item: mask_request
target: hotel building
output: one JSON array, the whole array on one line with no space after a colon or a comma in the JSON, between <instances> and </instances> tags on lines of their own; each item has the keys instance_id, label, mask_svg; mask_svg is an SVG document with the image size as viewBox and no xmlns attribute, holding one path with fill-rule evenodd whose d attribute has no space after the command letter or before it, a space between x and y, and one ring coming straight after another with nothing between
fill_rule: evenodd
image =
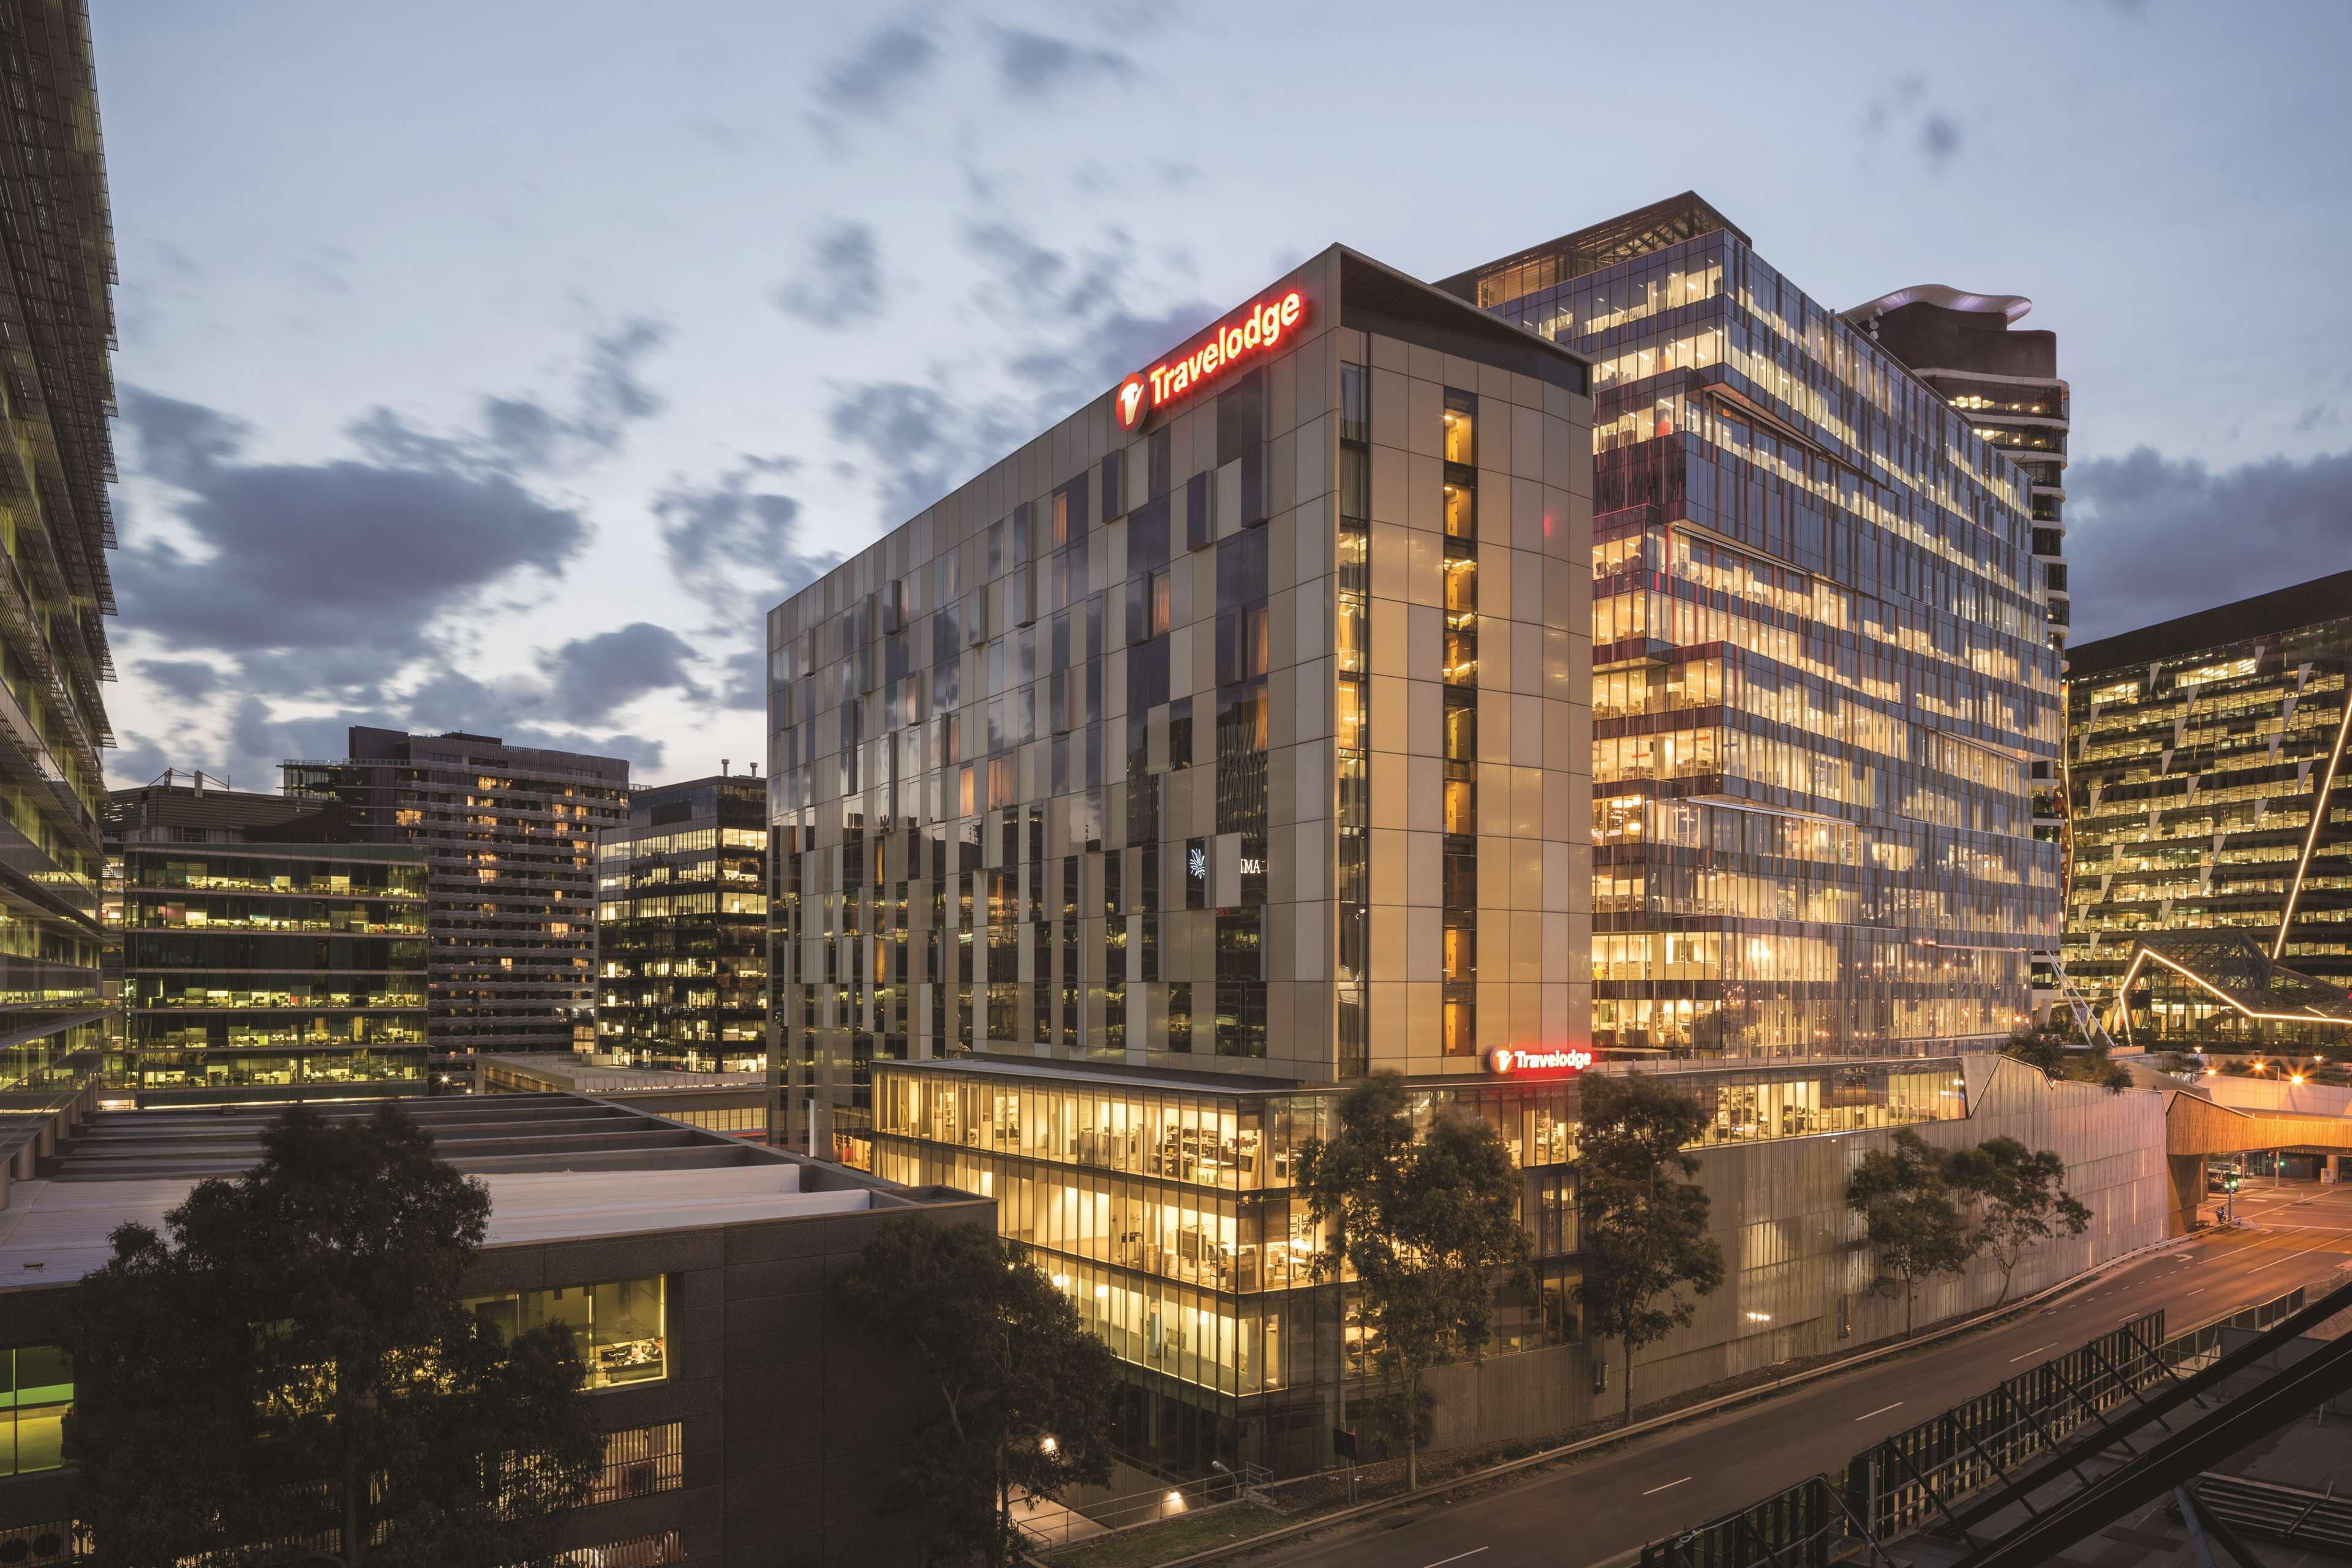
<instances>
[{"instance_id":1,"label":"hotel building","mask_svg":"<svg viewBox=\"0 0 2352 1568\"><path fill-rule=\"evenodd\" d=\"M171 783L114 792L108 809L109 913L122 943L122 1015L119 1050L110 1052L106 1086L143 1105L204 1100L311 1099L423 1091L425 1086L426 889L425 851L416 846L355 842L346 811L307 800Z\"/></svg>"},{"instance_id":2,"label":"hotel building","mask_svg":"<svg viewBox=\"0 0 2352 1568\"><path fill-rule=\"evenodd\" d=\"M428 1037L434 1053L588 1050L593 1042L597 834L625 819L628 803L627 761L504 744L499 738L453 732L428 737L354 725L347 761L285 763L286 794L344 805L362 841L422 846L429 872Z\"/></svg>"},{"instance_id":3,"label":"hotel building","mask_svg":"<svg viewBox=\"0 0 2352 1568\"><path fill-rule=\"evenodd\" d=\"M768 901L766 887L767 799L764 783L755 776L724 774L632 791L627 824L604 832L598 846L596 1055L610 1067L707 1072L761 1072L766 1065Z\"/></svg>"},{"instance_id":4,"label":"hotel building","mask_svg":"<svg viewBox=\"0 0 2352 1568\"><path fill-rule=\"evenodd\" d=\"M2118 1030L2141 1045L2352 1045L2352 773L2345 756L2352 728L2352 572L2345 572L2073 647L2068 691L2074 861L2064 950L2067 972L2084 991L2117 1012Z\"/></svg>"},{"instance_id":5,"label":"hotel building","mask_svg":"<svg viewBox=\"0 0 2352 1568\"><path fill-rule=\"evenodd\" d=\"M1593 1042L1619 1055L1759 1058L1937 1053L2003 1037L2030 1018L2029 955L2055 942L2059 855L2032 834L2028 775L2059 747L2058 683L2031 518L2032 480L1934 384L1772 269L1720 214L1690 193L1461 274L1440 286L1592 361L1595 404Z\"/></svg>"},{"instance_id":6,"label":"hotel building","mask_svg":"<svg viewBox=\"0 0 2352 1568\"><path fill-rule=\"evenodd\" d=\"M107 1027L103 971L111 940L100 921L102 749L114 744L100 685L114 673L103 619L116 611L106 554L117 542L106 487L115 469L110 440L113 245L86 6L73 2L8 8L6 47L0 50L0 359L6 370L0 441L0 1093L79 1087L98 1074Z\"/></svg>"}]
</instances>

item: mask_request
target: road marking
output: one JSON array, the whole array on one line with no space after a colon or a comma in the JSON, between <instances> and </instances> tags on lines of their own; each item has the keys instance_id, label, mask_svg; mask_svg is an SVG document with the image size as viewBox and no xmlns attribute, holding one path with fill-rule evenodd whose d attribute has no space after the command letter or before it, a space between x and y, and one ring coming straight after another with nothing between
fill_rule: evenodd
<instances>
[{"instance_id":1,"label":"road marking","mask_svg":"<svg viewBox=\"0 0 2352 1568\"><path fill-rule=\"evenodd\" d=\"M2315 1246L2276 1259L2269 1263L2259 1265L2247 1270L2249 1274L2264 1270L2324 1248Z\"/></svg>"},{"instance_id":2,"label":"road marking","mask_svg":"<svg viewBox=\"0 0 2352 1568\"><path fill-rule=\"evenodd\" d=\"M2050 1347L2046 1344L2042 1346L2034 1347L2031 1350L2019 1355L2009 1358L2011 1364Z\"/></svg>"},{"instance_id":3,"label":"road marking","mask_svg":"<svg viewBox=\"0 0 2352 1568\"><path fill-rule=\"evenodd\" d=\"M1894 1403L1853 1418L1855 1423L1899 1407L1905 1402L1897 1401Z\"/></svg>"},{"instance_id":4,"label":"road marking","mask_svg":"<svg viewBox=\"0 0 2352 1568\"><path fill-rule=\"evenodd\" d=\"M2208 1288L2201 1288L2186 1293L2187 1296L2192 1297L2197 1294L2203 1293Z\"/></svg>"},{"instance_id":5,"label":"road marking","mask_svg":"<svg viewBox=\"0 0 2352 1568\"><path fill-rule=\"evenodd\" d=\"M1685 1483L1693 1478L1686 1476L1676 1480L1648 1490L1641 1494L1645 1497L1668 1489ZM1430 1568L1437 1568L1433 1563Z\"/></svg>"},{"instance_id":6,"label":"road marking","mask_svg":"<svg viewBox=\"0 0 2352 1568\"><path fill-rule=\"evenodd\" d=\"M1485 1552L1488 1548L1483 1546L1429 1564L1425 1568L1444 1568L1444 1564L1455 1563Z\"/></svg>"}]
</instances>

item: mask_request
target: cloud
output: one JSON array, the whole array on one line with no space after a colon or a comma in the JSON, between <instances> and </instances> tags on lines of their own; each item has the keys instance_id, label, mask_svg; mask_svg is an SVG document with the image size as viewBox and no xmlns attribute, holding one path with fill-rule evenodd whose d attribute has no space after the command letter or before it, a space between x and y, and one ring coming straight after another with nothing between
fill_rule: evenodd
<instances>
[{"instance_id":1,"label":"cloud","mask_svg":"<svg viewBox=\"0 0 2352 1568\"><path fill-rule=\"evenodd\" d=\"M1874 143L1895 134L1906 141L1933 174L1941 175L1961 151L1965 129L1950 112L1931 103L1928 81L1922 75L1911 74L1898 79L1865 106L1864 124L1867 139Z\"/></svg>"},{"instance_id":2,"label":"cloud","mask_svg":"<svg viewBox=\"0 0 2352 1568\"><path fill-rule=\"evenodd\" d=\"M560 411L541 398L519 395L486 395L479 400L477 426L444 436L421 430L387 407L377 406L354 424L349 432L363 452L383 465L494 474L556 473L599 460L620 450L628 426L662 412L666 401L639 377L640 363L669 337L667 326L646 318L630 318L612 331L592 338L571 387L571 408Z\"/></svg>"},{"instance_id":3,"label":"cloud","mask_svg":"<svg viewBox=\"0 0 2352 1568\"><path fill-rule=\"evenodd\" d=\"M910 15L887 22L867 33L849 53L832 61L819 75L814 92L816 101L829 113L881 120L898 105L914 85L936 68L942 53L928 17Z\"/></svg>"},{"instance_id":4,"label":"cloud","mask_svg":"<svg viewBox=\"0 0 2352 1568\"><path fill-rule=\"evenodd\" d=\"M903 521L1043 426L1062 418L1155 353L1181 341L1213 317L1211 305L1189 299L1155 312L1139 311L1125 302L1136 290L1134 246L1125 232L1112 226L1089 246L1065 250L1045 243L1014 219L999 212L965 224L964 251L977 275L971 318L980 326L999 326L1014 347L996 362L998 395L971 395L959 389L989 378L933 374L928 381L886 380L837 385L827 419L835 439L865 451L868 461L845 472L875 475L886 527Z\"/></svg>"},{"instance_id":5,"label":"cloud","mask_svg":"<svg viewBox=\"0 0 2352 1568\"><path fill-rule=\"evenodd\" d=\"M999 89L1009 98L1040 100L1052 99L1066 89L1102 79L1125 80L1135 73L1134 62L1126 55L1108 48L1080 45L1025 28L995 26L990 28Z\"/></svg>"},{"instance_id":6,"label":"cloud","mask_svg":"<svg viewBox=\"0 0 2352 1568\"><path fill-rule=\"evenodd\" d=\"M124 418L134 436L142 472L180 492L173 512L196 549L155 536L125 544L114 571L127 621L176 649L205 648L245 656L276 650L331 657L320 674L352 658L383 677L431 649L426 629L436 618L465 611L491 585L526 573L557 575L585 542L588 528L577 512L536 499L508 475L467 468L431 445L395 454L395 462L254 463L242 460L247 428L214 410L131 386L124 396Z\"/></svg>"},{"instance_id":7,"label":"cloud","mask_svg":"<svg viewBox=\"0 0 2352 1568\"><path fill-rule=\"evenodd\" d=\"M607 722L618 710L652 692L674 689L693 702L708 701L708 696L692 675L693 649L675 633L651 623L637 622L616 629L568 642L539 655L539 664L549 681L546 710L567 722L593 726Z\"/></svg>"},{"instance_id":8,"label":"cloud","mask_svg":"<svg viewBox=\"0 0 2352 1568\"><path fill-rule=\"evenodd\" d=\"M221 673L213 664L199 659L144 659L135 667L142 678L185 703L197 702L209 695L220 686Z\"/></svg>"},{"instance_id":9,"label":"cloud","mask_svg":"<svg viewBox=\"0 0 2352 1568\"><path fill-rule=\"evenodd\" d=\"M804 549L800 534L801 502L772 486L772 479L793 472L798 466L789 458L748 457L709 486L694 486L677 481L655 499L654 509L669 568L678 585L709 607L715 629L739 626L817 577L838 563L838 555Z\"/></svg>"},{"instance_id":10,"label":"cloud","mask_svg":"<svg viewBox=\"0 0 2352 1568\"><path fill-rule=\"evenodd\" d=\"M2173 459L2144 446L2121 458L2074 461L2066 473L2070 507L2067 543L2076 642L2124 631L2341 570L2352 552L2352 450L2298 461L2282 456L2215 471L2194 458Z\"/></svg>"},{"instance_id":11,"label":"cloud","mask_svg":"<svg viewBox=\"0 0 2352 1568\"><path fill-rule=\"evenodd\" d=\"M882 284L878 246L873 227L861 222L841 221L821 227L811 239L808 268L800 276L777 286L771 297L778 308L805 322L830 331L880 314Z\"/></svg>"}]
</instances>

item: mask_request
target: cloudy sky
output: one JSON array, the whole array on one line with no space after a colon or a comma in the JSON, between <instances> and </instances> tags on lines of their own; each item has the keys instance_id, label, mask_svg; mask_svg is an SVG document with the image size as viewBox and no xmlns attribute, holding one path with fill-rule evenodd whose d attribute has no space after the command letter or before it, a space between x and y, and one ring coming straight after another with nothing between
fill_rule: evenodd
<instances>
[{"instance_id":1,"label":"cloudy sky","mask_svg":"<svg viewBox=\"0 0 2352 1568\"><path fill-rule=\"evenodd\" d=\"M1850 5L1148 4L824 5L762 0L415 0L395 6L90 0L120 263L121 519L113 783L196 765L268 788L281 757L340 755L348 721L473 730L627 755L643 781L688 776L762 755L754 651L761 609L1293 262L1336 239L1428 278L1695 186L1814 297L1842 307L1915 281L2031 295L2074 386L2073 558L2078 631L2091 637L2352 564L2352 359L2346 355L2351 6L2071 0L1937 7Z\"/></svg>"}]
</instances>

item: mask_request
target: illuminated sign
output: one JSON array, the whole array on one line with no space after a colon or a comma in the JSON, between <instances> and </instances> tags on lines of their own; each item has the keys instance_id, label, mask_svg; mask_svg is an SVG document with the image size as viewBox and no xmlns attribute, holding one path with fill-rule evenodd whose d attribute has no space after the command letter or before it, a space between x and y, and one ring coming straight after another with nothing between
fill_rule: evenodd
<instances>
[{"instance_id":1,"label":"illuminated sign","mask_svg":"<svg viewBox=\"0 0 2352 1568\"><path fill-rule=\"evenodd\" d=\"M1252 307L1243 317L1218 329L1202 344L1182 358L1167 360L1125 378L1115 395L1114 411L1120 428L1132 431L1151 413L1181 399L1199 386L1223 374L1236 363L1275 348L1305 318L1307 308L1303 293L1296 289Z\"/></svg>"},{"instance_id":2,"label":"illuminated sign","mask_svg":"<svg viewBox=\"0 0 2352 1568\"><path fill-rule=\"evenodd\" d=\"M1570 1047L1531 1048L1498 1047L1488 1051L1486 1058L1488 1070L1499 1076L1578 1072L1591 1065L1594 1058L1591 1050Z\"/></svg>"},{"instance_id":3,"label":"illuminated sign","mask_svg":"<svg viewBox=\"0 0 2352 1568\"><path fill-rule=\"evenodd\" d=\"M1188 857L1188 870L1191 880L1204 881L1208 869L1207 853L1204 847L1195 846L1190 849Z\"/></svg>"},{"instance_id":4,"label":"illuminated sign","mask_svg":"<svg viewBox=\"0 0 2352 1568\"><path fill-rule=\"evenodd\" d=\"M1239 858L1239 871L1244 876L1264 875L1265 871L1265 861L1264 858L1244 856Z\"/></svg>"}]
</instances>

